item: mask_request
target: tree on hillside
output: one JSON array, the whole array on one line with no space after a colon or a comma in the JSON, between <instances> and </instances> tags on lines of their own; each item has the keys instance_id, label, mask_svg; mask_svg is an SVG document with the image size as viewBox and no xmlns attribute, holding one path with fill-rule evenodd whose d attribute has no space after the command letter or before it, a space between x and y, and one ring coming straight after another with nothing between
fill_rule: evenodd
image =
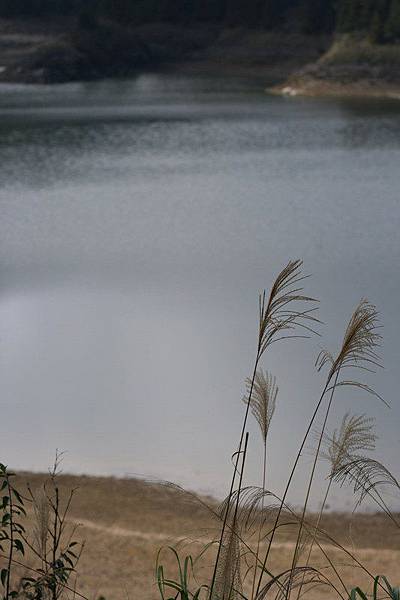
<instances>
[{"instance_id":1,"label":"tree on hillside","mask_svg":"<svg viewBox=\"0 0 400 600\"><path fill-rule=\"evenodd\" d=\"M336 24L339 31L344 32L362 31L363 30L368 29L368 16L367 16L372 9L373 0L339 0L337 4L337 20Z\"/></svg>"},{"instance_id":2,"label":"tree on hillside","mask_svg":"<svg viewBox=\"0 0 400 600\"><path fill-rule=\"evenodd\" d=\"M303 31L309 34L333 31L335 26L335 13L333 4L331 0L305 0L304 7L304 16Z\"/></svg>"},{"instance_id":3,"label":"tree on hillside","mask_svg":"<svg viewBox=\"0 0 400 600\"><path fill-rule=\"evenodd\" d=\"M195 16L196 20L203 21L220 22L224 20L226 12L226 0L197 0L196 5Z\"/></svg>"},{"instance_id":4,"label":"tree on hillside","mask_svg":"<svg viewBox=\"0 0 400 600\"><path fill-rule=\"evenodd\" d=\"M371 23L369 33L369 37L371 42L376 43L382 43L385 38L385 21L382 15L379 11L375 11Z\"/></svg>"},{"instance_id":5,"label":"tree on hillside","mask_svg":"<svg viewBox=\"0 0 400 600\"><path fill-rule=\"evenodd\" d=\"M385 26L385 36L388 41L396 42L400 40L400 0L391 0L388 17Z\"/></svg>"},{"instance_id":6,"label":"tree on hillside","mask_svg":"<svg viewBox=\"0 0 400 600\"><path fill-rule=\"evenodd\" d=\"M262 23L267 29L272 29L282 25L284 19L284 15L288 5L293 4L293 1L291 2L287 0L265 0L261 15Z\"/></svg>"}]
</instances>

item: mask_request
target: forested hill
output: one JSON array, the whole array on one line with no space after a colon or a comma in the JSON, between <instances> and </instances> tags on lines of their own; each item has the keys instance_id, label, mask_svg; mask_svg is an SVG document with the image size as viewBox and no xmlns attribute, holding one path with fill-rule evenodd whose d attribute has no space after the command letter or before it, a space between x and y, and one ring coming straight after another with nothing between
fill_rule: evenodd
<instances>
[{"instance_id":1,"label":"forested hill","mask_svg":"<svg viewBox=\"0 0 400 600\"><path fill-rule=\"evenodd\" d=\"M121 23L135 25L152 22L165 22L177 24L212 23L228 26L239 26L271 30L294 30L308 34L332 32L349 32L360 31L365 33L374 41L379 43L392 42L400 42L400 0L0 0L0 16L4 18L33 17L76 16L84 26L91 27L100 19L107 19Z\"/></svg>"},{"instance_id":2,"label":"forested hill","mask_svg":"<svg viewBox=\"0 0 400 600\"><path fill-rule=\"evenodd\" d=\"M314 93L314 85L317 80L317 93L325 93L327 85L354 86L355 82L366 81L368 93L387 90L400 96L400 0L0 0L0 81L50 83L127 76L142 70L165 67L202 69L209 72L214 69L220 73L232 72L248 75L253 73L263 78L266 86L287 86L299 93Z\"/></svg>"}]
</instances>

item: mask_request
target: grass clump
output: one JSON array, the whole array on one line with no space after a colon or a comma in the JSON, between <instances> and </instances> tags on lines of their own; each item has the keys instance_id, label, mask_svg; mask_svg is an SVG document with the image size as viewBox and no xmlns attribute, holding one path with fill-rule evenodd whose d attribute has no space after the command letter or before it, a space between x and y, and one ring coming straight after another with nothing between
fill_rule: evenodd
<instances>
[{"instance_id":1,"label":"grass clump","mask_svg":"<svg viewBox=\"0 0 400 600\"><path fill-rule=\"evenodd\" d=\"M291 261L278 275L268 295L265 291L259 296L259 322L256 356L251 377L246 380L245 410L237 448L233 456L233 472L228 494L215 515L219 523L219 533L207 547L213 554L209 579L191 593L185 577L185 590L181 587L182 571L179 567L180 580L166 579L162 565L158 564L157 575L162 598L203 598L207 600L262 600L272 597L280 600L299 599L315 588L326 588L331 596L346 599L367 598L361 587L351 588L341 574L341 563L351 564L369 577L374 588L375 599L383 592L391 598L398 598L398 588L392 588L386 578L373 575L358 559L356 554L332 538L321 526L333 484L352 485L356 508L367 496L399 527L384 498L382 487L388 485L400 491L396 478L379 462L368 455L375 447L374 421L364 414L354 415L347 412L333 434L329 434L332 410L337 394L349 388L356 388L387 405L386 401L362 378L365 371L372 372L381 367L379 351L382 339L378 312L374 305L364 299L356 306L345 329L342 343L336 353L323 351L317 356L316 365L319 371L326 370L326 377L292 466L289 471L285 488L280 497L267 487L267 442L278 393L276 378L261 368L262 360L275 342L314 336L318 325L317 302L303 291L302 261ZM260 428L263 447L263 464L260 486L245 487L243 483L250 438L247 427L250 414L255 418ZM308 478L305 483L304 498L300 510L293 509L288 502L288 495L302 455L312 434L315 441ZM294 536L291 558L285 570L275 573L271 560L272 552L280 544L284 530L290 530ZM327 483L316 519L309 514L310 501L315 491L315 479L317 468L324 459L328 462ZM187 557L184 564L194 566L193 558ZM323 424L315 431L317 419ZM172 595L164 595L168 588Z\"/></svg>"},{"instance_id":2,"label":"grass clump","mask_svg":"<svg viewBox=\"0 0 400 600\"><path fill-rule=\"evenodd\" d=\"M317 356L316 366L325 376L298 450L288 471L286 485L281 495L274 492L269 485L269 437L277 402L282 403L276 378L262 364L275 344L314 337L320 322L317 315L318 302L303 290L307 277L302 273L302 261L290 261L278 275L269 292L263 291L259 297L258 330L255 342L255 358L250 377L245 381L244 412L237 446L232 456L233 469L227 497L218 505L167 482L166 486L189 502L201 506L212 519L215 526L198 553L182 554L181 548L170 546L159 551L156 564L156 580L161 600L300 600L316 588L319 593L327 592L330 598L367 600L365 587L351 585L343 574L343 565L350 566L370 582L374 600L385 597L400 600L400 591L384 577L371 572L357 556L355 551L333 537L324 527L326 512L333 486L346 486L353 494L355 511L368 497L396 530L400 530L399 518L392 513L385 497L385 489L400 494L400 483L379 460L371 456L376 442L373 419L364 414L345 413L335 428L331 418L338 394L354 387L387 407L386 402L364 378L364 374L380 368L381 325L376 307L364 298L355 308L345 328L342 342L336 352L323 351ZM82 548L75 539L75 528L68 525L68 515L74 493L61 494L58 482L60 455L58 455L46 482L39 490L28 487L24 495L14 485L14 474L0 463L0 517L0 581L3 591L3 600L56 600L70 596L85 598L76 589L74 579ZM245 476L251 440L248 428L250 418L256 419L261 434L262 450L262 466L259 486L245 486ZM303 454L312 441L311 458L301 508L290 505L289 494ZM326 476L327 482L320 499L315 482L317 470L327 463ZM290 553L285 568L277 568L273 558L286 543ZM310 503L317 493L320 500L318 515L310 514ZM163 564L172 557L175 563L175 574L171 576Z\"/></svg>"},{"instance_id":3,"label":"grass clump","mask_svg":"<svg viewBox=\"0 0 400 600\"><path fill-rule=\"evenodd\" d=\"M15 475L4 464L0 464L0 488L3 495L1 505L2 515L0 523L0 579L3 589L3 600L13 600L17 598L28 600L59 600L67 591L79 596L71 579L75 572L83 546L75 540L75 528L68 526L67 519L74 492L72 489L66 498L61 497L58 481L61 455L57 453L53 467L46 481L37 494L28 486L26 495L14 486ZM30 528L22 523L24 516Z\"/></svg>"}]
</instances>

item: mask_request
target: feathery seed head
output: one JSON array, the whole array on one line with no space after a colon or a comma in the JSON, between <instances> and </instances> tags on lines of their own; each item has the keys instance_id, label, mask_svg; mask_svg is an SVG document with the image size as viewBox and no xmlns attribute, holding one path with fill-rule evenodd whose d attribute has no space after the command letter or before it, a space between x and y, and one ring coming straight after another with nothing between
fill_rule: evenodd
<instances>
[{"instance_id":1,"label":"feathery seed head","mask_svg":"<svg viewBox=\"0 0 400 600\"><path fill-rule=\"evenodd\" d=\"M351 415L347 412L343 418L340 427L336 429L331 437L326 436L327 449L324 456L328 459L331 465L331 478L337 474L344 464L348 463L363 452L374 451L377 437L373 431L374 423L374 418L368 418L364 415Z\"/></svg>"},{"instance_id":2,"label":"feathery seed head","mask_svg":"<svg viewBox=\"0 0 400 600\"><path fill-rule=\"evenodd\" d=\"M252 413L259 424L264 444L266 443L268 433L270 425L276 406L276 399L279 389L276 384L276 378L267 372L260 369L255 374L253 386L250 378L246 378L247 394L242 401L247 404L250 397L250 405Z\"/></svg>"},{"instance_id":3,"label":"feathery seed head","mask_svg":"<svg viewBox=\"0 0 400 600\"><path fill-rule=\"evenodd\" d=\"M313 298L302 294L303 288L297 284L308 277L301 274L302 260L291 261L279 274L274 283L267 302L265 290L259 297L259 326L258 359L262 356L268 346L281 339L294 338L303 338L309 336L296 334L295 330L299 328L308 333L316 333L309 325L320 321L312 314L316 311L317 307L302 310L296 307L301 303L316 302Z\"/></svg>"}]
</instances>

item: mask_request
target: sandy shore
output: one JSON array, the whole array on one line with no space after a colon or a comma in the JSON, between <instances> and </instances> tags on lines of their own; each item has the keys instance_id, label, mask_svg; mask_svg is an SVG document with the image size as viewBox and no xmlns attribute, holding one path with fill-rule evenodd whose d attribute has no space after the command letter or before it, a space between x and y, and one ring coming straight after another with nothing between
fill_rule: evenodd
<instances>
[{"instance_id":1,"label":"sandy shore","mask_svg":"<svg viewBox=\"0 0 400 600\"><path fill-rule=\"evenodd\" d=\"M87 542L78 567L77 590L90 599L103 597L115 600L137 599L148 600L161 600L155 581L155 563L159 548L178 544L181 553L196 556L206 543L218 536L219 526L206 510L165 486L144 484L141 480L61 475L59 482L60 498L66 498L70 488L76 489L68 519L70 527L79 526L74 537ZM367 514L327 513L323 521L323 528L356 554L357 558L374 574L383 573L396 583L400 555L397 536L389 520L382 514ZM371 579L345 555L332 545L325 543L324 549L335 563L349 586L358 584L371 590ZM290 528L277 537L270 560L270 569L279 573L290 565L294 547L295 531ZM17 477L18 486L23 491L28 481L36 494L44 480L44 475L24 473ZM199 581L209 581L213 551L196 568ZM164 550L161 558L168 576L176 577L176 563L171 552ZM306 595L311 600L337 597L323 588L319 588ZM313 563L326 567L324 557L315 551L312 558ZM34 514L28 505L27 530L33 526ZM209 498L203 498L214 507L216 502ZM253 546L256 540L249 538L248 543Z\"/></svg>"},{"instance_id":2,"label":"sandy shore","mask_svg":"<svg viewBox=\"0 0 400 600\"><path fill-rule=\"evenodd\" d=\"M289 81L275 86L267 87L266 91L273 94L294 97L298 96L309 97L336 97L371 98L382 98L396 100L400 100L400 84L390 84L384 81L373 82L366 80L362 80L351 83L346 83L308 79L303 79L295 80L289 79Z\"/></svg>"}]
</instances>

